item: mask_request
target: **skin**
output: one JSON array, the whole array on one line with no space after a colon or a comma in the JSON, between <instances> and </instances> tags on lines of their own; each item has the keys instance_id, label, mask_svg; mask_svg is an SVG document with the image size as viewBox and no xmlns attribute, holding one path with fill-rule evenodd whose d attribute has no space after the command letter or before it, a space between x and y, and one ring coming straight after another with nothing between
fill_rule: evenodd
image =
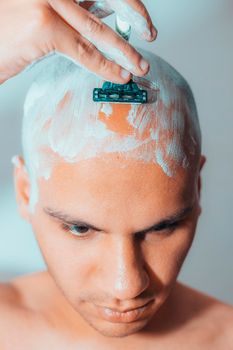
<instances>
[{"instance_id":1,"label":"skin","mask_svg":"<svg viewBox=\"0 0 233 350\"><path fill-rule=\"evenodd\" d=\"M0 344L4 349L27 348L37 345L39 349L46 348L49 342L58 349L119 349L119 347L138 350L143 348L154 349L155 343L157 349L172 348L176 350L184 347L190 349L215 349L230 348L233 316L232 308L177 282L177 276L193 241L198 218L201 212L200 203L201 180L200 173L205 161L205 156L190 156L190 167L184 168L177 166L174 176L168 177L158 164L139 161L118 153L112 153L74 163L67 163L61 159L54 164L50 179L38 178L39 197L33 213L29 210L30 190L30 179L22 157L18 158L14 173L16 196L21 216L31 224L48 269L42 272L16 278L6 285L0 286L0 300L5 300L4 304L0 303L0 310L3 315L4 323L0 322ZM135 321L127 322L112 322L105 320L98 310L103 307L121 310L136 308L151 301L144 316ZM111 119L100 113L99 117L109 129L121 134L129 134L133 131L126 124L127 105L114 107ZM14 337L7 337L9 327L14 328ZM189 144L189 138L185 137L185 149Z\"/></svg>"},{"instance_id":2,"label":"skin","mask_svg":"<svg viewBox=\"0 0 233 350\"><path fill-rule=\"evenodd\" d=\"M122 159L113 160L112 156L105 159L94 159L73 165L69 164L63 164L56 166L50 180L40 180L40 199L34 215L29 218L49 270L66 297L86 321L102 334L111 337L123 337L135 333L147 325L148 319L133 324L110 324L98 318L92 304L101 305L107 305L113 308L133 308L145 303L156 296L149 318L151 318L165 300L171 288L192 241L199 210L197 188L190 188L186 183L191 179L179 177L179 185L172 179L167 179L161 170L156 167L130 161L125 162L126 168L121 169ZM79 218L101 229L101 231L91 230L87 239L79 240L69 232L61 230L61 222L47 214L52 209ZM161 221L190 206L194 206L193 210L173 234L165 238L160 237L169 233L169 229L143 235L136 232L142 231L156 223ZM143 181L144 176L148 181ZM51 197L51 192L56 195Z\"/></svg>"},{"instance_id":3,"label":"skin","mask_svg":"<svg viewBox=\"0 0 233 350\"><path fill-rule=\"evenodd\" d=\"M4 82L15 75L19 73L26 67L38 59L55 51L63 54L95 73L104 79L118 83L126 83L131 77L131 73L135 75L142 76L148 72L149 66L145 63L141 66L142 60L142 56L129 44L106 25L96 16L89 12L90 4L89 0L79 5L72 0L24 0L19 3L17 0L0 1L0 17L1 27L0 40L1 44L0 55L0 83ZM140 37L145 40L152 41L156 38L157 32L145 7L140 0L125 0L132 10L130 23ZM134 69L130 72L122 68L123 62L116 57L117 63L106 59L97 48L100 43L105 43L110 45L124 54L132 64ZM145 35L144 29L134 28L138 13L145 19L148 33ZM113 1L107 0L108 9L103 17L107 16L113 12Z\"/></svg>"},{"instance_id":4,"label":"skin","mask_svg":"<svg viewBox=\"0 0 233 350\"><path fill-rule=\"evenodd\" d=\"M30 179L24 165L24 159L20 157L14 175L17 201L21 215L31 224L40 248L48 267L48 271L22 276L0 286L0 348L5 349L46 349L50 345L60 349L143 349L181 349L232 349L232 335L233 313L231 307L178 283L176 279L194 238L197 221L200 214L200 172L205 160L204 156L200 158L196 172L179 169L174 177L168 178L158 165L141 163L116 155L106 156L73 164L61 162L55 166L49 181L39 179L39 198L34 215L29 212ZM1 66L0 82L4 82L34 60L54 50L67 54L104 78L118 82L126 82L127 78L118 78L122 71L119 66L106 60L83 36L87 29L82 23L89 23L88 35L96 36L95 40L115 42L116 47L123 48L137 66L142 58L134 50L87 12L83 12L71 1L27 2L19 9L17 4L12 0L0 5L2 28L7 28L11 22L11 32L2 30ZM102 319L97 313L95 305L106 306L121 309L136 307L152 299L146 318L130 323L112 323ZM78 238L73 231L60 227L66 222L57 219L51 214L54 210L78 217L102 229L90 231L85 239ZM179 212L185 208L191 208L174 227L165 227L142 234L143 230ZM150 27L151 22L141 2L128 0L129 4L146 18ZM115 130L120 126L112 122L110 127ZM128 133L127 127L123 121L122 128ZM138 69L136 74L141 75L145 73ZM24 26L25 32L18 31Z\"/></svg>"},{"instance_id":5,"label":"skin","mask_svg":"<svg viewBox=\"0 0 233 350\"><path fill-rule=\"evenodd\" d=\"M182 345L190 349L231 349L232 339L232 308L177 282L176 278L193 241L197 221L201 211L199 202L200 196L200 171L205 161L204 157L200 158L196 175L190 171L178 170L176 177L170 178L165 175L159 166L126 159L119 155L105 155L104 157L87 160L72 164L61 162L54 167L51 178L47 181L43 179L39 180L39 199L34 215L28 211L30 181L24 167L23 157L19 159L19 163L15 170L16 195L21 215L30 222L49 271L19 277L0 289L1 300L5 300L4 306L0 305L5 323L0 322L0 333L5 349L15 349L19 344L26 349L35 343L41 350L49 341L58 349L118 349L120 345L127 349L142 349L146 345L148 349L154 349L155 343L158 349L170 348L179 349ZM119 309L132 308L153 299L152 303L145 318L129 323L112 323L103 319L97 314L95 304ZM61 225L64 221L51 216L52 209L86 221L102 231L89 230L85 239L79 238L72 232L62 229ZM192 208L178 221L177 226L144 233L142 231L187 207ZM9 338L4 331L7 326L12 328L14 337ZM28 326L32 330L29 335ZM18 340L15 344L13 338Z\"/></svg>"}]
</instances>

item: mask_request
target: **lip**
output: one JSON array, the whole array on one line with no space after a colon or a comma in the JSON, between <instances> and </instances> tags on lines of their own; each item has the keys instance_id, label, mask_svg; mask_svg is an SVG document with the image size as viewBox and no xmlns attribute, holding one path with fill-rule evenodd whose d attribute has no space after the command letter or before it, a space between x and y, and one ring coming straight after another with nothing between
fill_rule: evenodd
<instances>
[{"instance_id":1,"label":"lip","mask_svg":"<svg viewBox=\"0 0 233 350\"><path fill-rule=\"evenodd\" d=\"M142 318L146 317L149 311L150 307L153 303L154 300L149 301L149 302L138 308L133 309L122 312L116 311L110 308L97 306L98 314L100 317L107 321L114 323L128 323L136 321L141 318Z\"/></svg>"}]
</instances>

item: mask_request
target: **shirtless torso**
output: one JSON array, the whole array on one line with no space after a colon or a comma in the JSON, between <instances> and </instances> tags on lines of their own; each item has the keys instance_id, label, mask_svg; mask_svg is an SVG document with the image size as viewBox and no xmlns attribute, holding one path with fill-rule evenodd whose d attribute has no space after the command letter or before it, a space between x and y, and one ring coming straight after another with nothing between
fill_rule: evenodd
<instances>
[{"instance_id":1,"label":"shirtless torso","mask_svg":"<svg viewBox=\"0 0 233 350\"><path fill-rule=\"evenodd\" d=\"M58 297L59 293L47 271L18 277L8 283L0 283L0 350L43 350L52 349L61 350L88 350L92 349L111 350L121 349L128 350L151 349L162 350L198 350L202 349L219 350L233 350L233 307L228 305L177 282L174 290L177 297L177 304L170 316L167 325L151 326L152 332L145 334L136 341L130 341L126 338L118 339L108 339L103 341L87 332L80 318L80 334L74 338L72 330L67 325L65 317L58 306ZM153 336L153 326L155 331Z\"/></svg>"}]
</instances>

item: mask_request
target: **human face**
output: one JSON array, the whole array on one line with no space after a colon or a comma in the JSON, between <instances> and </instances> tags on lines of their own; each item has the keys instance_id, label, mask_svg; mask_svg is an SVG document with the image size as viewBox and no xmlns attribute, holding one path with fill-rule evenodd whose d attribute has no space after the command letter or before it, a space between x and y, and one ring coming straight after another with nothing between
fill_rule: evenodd
<instances>
[{"instance_id":1,"label":"human face","mask_svg":"<svg viewBox=\"0 0 233 350\"><path fill-rule=\"evenodd\" d=\"M168 177L158 165L126 159L118 155L107 155L103 157L84 160L74 164L62 162L55 166L49 180L39 179L39 198L34 214L30 214L31 223L49 271L67 300L89 325L103 335L111 337L123 337L137 332L145 327L165 301L175 283L179 271L193 240L199 209L198 176L180 167L174 177ZM119 310L133 309L150 302L143 314L135 312L124 316L108 315L107 307Z\"/></svg>"}]
</instances>

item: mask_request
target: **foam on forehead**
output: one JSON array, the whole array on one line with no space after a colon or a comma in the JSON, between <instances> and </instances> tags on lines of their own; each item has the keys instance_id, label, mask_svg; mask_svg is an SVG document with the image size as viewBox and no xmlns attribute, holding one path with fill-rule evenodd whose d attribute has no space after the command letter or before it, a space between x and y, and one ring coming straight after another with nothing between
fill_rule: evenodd
<instances>
[{"instance_id":1,"label":"foam on forehead","mask_svg":"<svg viewBox=\"0 0 233 350\"><path fill-rule=\"evenodd\" d=\"M188 167L190 156L200 153L200 130L196 108L192 93L187 83L181 75L166 62L154 54L140 50L149 61L151 66L150 72L145 78L152 82L158 89L157 101L149 104L139 105L100 104L92 101L92 92L95 87L102 87L103 80L76 65L66 58L56 54L46 59L42 66L41 72L30 88L25 101L24 110L23 133L22 141L26 165L31 175L35 179L40 176L49 178L54 163L60 160L68 162L76 162L83 159L101 156L101 154L118 152L132 158L146 162L153 162L159 164L168 176L172 176L178 166Z\"/></svg>"}]
</instances>

